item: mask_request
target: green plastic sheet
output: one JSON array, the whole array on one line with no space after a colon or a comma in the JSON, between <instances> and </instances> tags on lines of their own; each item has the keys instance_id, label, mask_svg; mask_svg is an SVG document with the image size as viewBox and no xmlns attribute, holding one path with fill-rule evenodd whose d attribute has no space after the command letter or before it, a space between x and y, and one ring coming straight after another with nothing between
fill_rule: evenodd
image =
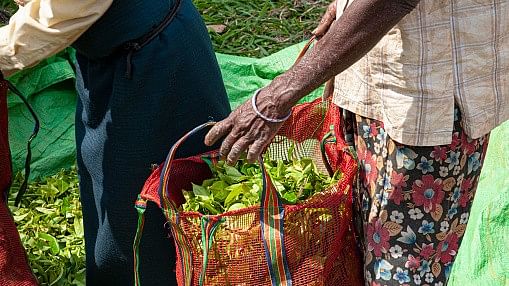
<instances>
[{"instance_id":1,"label":"green plastic sheet","mask_svg":"<svg viewBox=\"0 0 509 286\"><path fill-rule=\"evenodd\" d=\"M486 161L481 177L468 228L452 272L449 285L457 286L470 285L485 285L496 286L509 285L509 121L492 132ZM51 175L60 169L72 166L75 161L74 128L74 117L76 101L74 86L73 51L69 49L29 69L16 75L10 79L28 98L41 120L41 132L33 144L32 176L36 178ZM291 67L304 43L290 47L265 58L260 59L218 54L218 59L232 107L236 107L250 97L255 90L266 85L274 78ZM11 146L13 152L14 170L21 170L26 156L26 142L33 128L33 123L27 109L13 96L9 96L9 107ZM320 95L321 90L317 90L302 101L307 101Z\"/></svg>"},{"instance_id":2,"label":"green plastic sheet","mask_svg":"<svg viewBox=\"0 0 509 286\"><path fill-rule=\"evenodd\" d=\"M451 274L449 285L459 286L466 285L473 285L496 286L509 285L509 120L491 132L489 146L469 220L464 238Z\"/></svg>"},{"instance_id":3,"label":"green plastic sheet","mask_svg":"<svg viewBox=\"0 0 509 286\"><path fill-rule=\"evenodd\" d=\"M72 166L75 162L74 117L77 96L74 87L74 81L75 75L71 60L73 51L69 49L41 63L35 67L17 74L9 79L26 97L38 116L41 124L38 137L32 143L31 178L44 177L55 174L58 170ZM26 155L26 143L34 127L33 119L26 107L16 96L10 94L8 98L9 118L9 132L14 171L20 171L24 166Z\"/></svg>"}]
</instances>

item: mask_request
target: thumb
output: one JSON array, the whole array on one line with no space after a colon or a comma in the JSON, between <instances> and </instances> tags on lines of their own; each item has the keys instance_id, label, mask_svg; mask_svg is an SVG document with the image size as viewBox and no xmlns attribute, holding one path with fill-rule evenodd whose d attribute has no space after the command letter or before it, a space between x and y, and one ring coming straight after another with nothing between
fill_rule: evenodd
<instances>
[{"instance_id":1,"label":"thumb","mask_svg":"<svg viewBox=\"0 0 509 286\"><path fill-rule=\"evenodd\" d=\"M335 1L333 4L329 6L326 12L323 16L318 26L314 29L312 33L317 36L322 36L327 32L331 25L334 22L336 15Z\"/></svg>"}]
</instances>

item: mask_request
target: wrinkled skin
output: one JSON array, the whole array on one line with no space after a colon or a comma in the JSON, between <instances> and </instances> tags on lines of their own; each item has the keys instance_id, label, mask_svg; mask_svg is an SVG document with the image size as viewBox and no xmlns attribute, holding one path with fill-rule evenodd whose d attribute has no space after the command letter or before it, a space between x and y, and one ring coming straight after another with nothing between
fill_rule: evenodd
<instances>
[{"instance_id":1,"label":"wrinkled skin","mask_svg":"<svg viewBox=\"0 0 509 286\"><path fill-rule=\"evenodd\" d=\"M368 52L388 31L417 6L419 0L366 0L362 1L353 1L340 18L334 21L336 7L334 3L330 5L315 32L317 36L323 35L313 48L305 57L286 72L272 81L270 85L263 89L257 97L257 106L261 113L270 118L283 118L300 99L321 85L353 64ZM227 160L228 164L234 164L243 152L248 150L248 160L254 161L271 141L283 123L270 123L257 116L248 100L234 111L229 117L215 125L209 132L205 139L205 144L210 145L225 137L220 149L222 158Z\"/></svg>"},{"instance_id":2,"label":"wrinkled skin","mask_svg":"<svg viewBox=\"0 0 509 286\"><path fill-rule=\"evenodd\" d=\"M275 135L283 123L269 123L257 116L252 107L251 101L247 101L230 114L228 118L216 124L206 136L205 141L206 145L211 145L228 132L230 132L223 142L220 148L220 154L222 158L226 160L228 164L233 165L239 158L243 151L248 150L247 159L251 162L255 161L262 151ZM275 108L276 104L271 102L268 90L266 89L259 94L257 105L261 113L267 115L272 118L276 118L280 117L280 112ZM265 100L260 100L260 98L265 98Z\"/></svg>"}]
</instances>

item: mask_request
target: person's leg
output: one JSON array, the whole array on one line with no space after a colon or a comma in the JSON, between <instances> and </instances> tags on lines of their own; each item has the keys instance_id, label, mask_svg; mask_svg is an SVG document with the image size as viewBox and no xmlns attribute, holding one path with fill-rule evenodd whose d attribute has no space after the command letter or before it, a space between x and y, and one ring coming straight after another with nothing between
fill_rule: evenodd
<instances>
[{"instance_id":1,"label":"person's leg","mask_svg":"<svg viewBox=\"0 0 509 286\"><path fill-rule=\"evenodd\" d=\"M361 172L358 186L362 224L361 234L365 261L365 276L367 285L427 285L442 286L447 284L447 280L467 225L469 213L474 196L488 142L488 135L475 140L468 139L461 126L460 118L456 118L452 144L447 146L423 147L415 147L398 144L387 135L381 122L356 116L356 146L361 166Z\"/></svg>"},{"instance_id":2,"label":"person's leg","mask_svg":"<svg viewBox=\"0 0 509 286\"><path fill-rule=\"evenodd\" d=\"M125 78L126 54L120 54L97 61L87 60L78 54L78 69L77 84L80 97L77 116L76 133L78 145L78 161L81 195L84 216L87 263L87 285L133 285L133 257L132 246L137 224L137 213L134 207L135 200L151 170L151 165L161 163L174 142L188 131L212 117L219 121L229 113L228 101L207 32L190 0L184 0L178 15L166 30L140 51L133 55L132 79ZM162 286L176 285L174 269L175 265L174 244L164 227L165 220L161 210L150 204L146 214L146 223L141 243L140 256L141 283L145 285ZM202 142L204 137L197 136L188 142L179 155L184 156L198 154L208 149Z\"/></svg>"}]
</instances>

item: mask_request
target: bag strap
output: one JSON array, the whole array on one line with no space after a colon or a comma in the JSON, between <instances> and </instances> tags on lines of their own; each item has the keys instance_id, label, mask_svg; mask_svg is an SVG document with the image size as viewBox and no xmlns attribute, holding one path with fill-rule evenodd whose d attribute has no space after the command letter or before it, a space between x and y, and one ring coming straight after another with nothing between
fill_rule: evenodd
<instances>
[{"instance_id":1,"label":"bag strap","mask_svg":"<svg viewBox=\"0 0 509 286\"><path fill-rule=\"evenodd\" d=\"M322 100L323 102L327 102L332 97L334 89L334 77L330 79L325 83L324 91L322 95ZM310 49L313 45L318 39L316 35L313 35L308 41L303 48L297 57L297 58L294 63L294 65L300 62Z\"/></svg>"},{"instance_id":2,"label":"bag strap","mask_svg":"<svg viewBox=\"0 0 509 286\"><path fill-rule=\"evenodd\" d=\"M23 196L26 192L28 187L28 183L31 167L30 169L31 157L32 157L31 146L32 141L36 138L40 128L40 122L37 115L31 106L26 98L12 83L5 79L4 80L3 74L0 73L0 81L6 82L8 87L14 94L20 98L29 111L31 115L34 120L34 128L27 142L27 155L24 168L25 170L25 176L23 181L16 196L15 201L15 206L19 206L20 203Z\"/></svg>"},{"instance_id":3,"label":"bag strap","mask_svg":"<svg viewBox=\"0 0 509 286\"><path fill-rule=\"evenodd\" d=\"M263 174L262 180L263 184L263 189L261 198L260 215L260 221L262 229L262 237L272 282L272 285L292 285L291 278L286 257L284 242L284 225L283 221L284 217L284 208L280 198L264 166L261 155L258 160ZM174 202L169 198L169 188L172 165L177 150L189 137L206 128L213 126L216 122L207 122L195 128L186 134L173 145L164 164L161 177L159 194L161 198L161 204L163 209L170 221L174 231L178 232L180 228L178 226L178 209ZM214 238L212 230L210 234L205 234L209 241ZM202 269L203 274L206 269ZM184 240L182 243L186 244Z\"/></svg>"},{"instance_id":4,"label":"bag strap","mask_svg":"<svg viewBox=\"0 0 509 286\"><path fill-rule=\"evenodd\" d=\"M138 216L137 228L134 240L133 246L133 250L134 258L133 256L134 266L134 286L141 286L141 283L139 269L139 264L140 260L139 255L139 250L141 242L142 233L144 228L145 222L145 214L147 203L148 202L139 195L137 200L135 204L135 209L137 210Z\"/></svg>"},{"instance_id":5,"label":"bag strap","mask_svg":"<svg viewBox=\"0 0 509 286\"><path fill-rule=\"evenodd\" d=\"M263 187L261 199L260 218L261 230L266 259L268 263L272 286L292 286L292 281L291 274L289 269L284 241L284 208L277 192L270 178L260 156L260 166L263 176L262 182Z\"/></svg>"}]
</instances>

